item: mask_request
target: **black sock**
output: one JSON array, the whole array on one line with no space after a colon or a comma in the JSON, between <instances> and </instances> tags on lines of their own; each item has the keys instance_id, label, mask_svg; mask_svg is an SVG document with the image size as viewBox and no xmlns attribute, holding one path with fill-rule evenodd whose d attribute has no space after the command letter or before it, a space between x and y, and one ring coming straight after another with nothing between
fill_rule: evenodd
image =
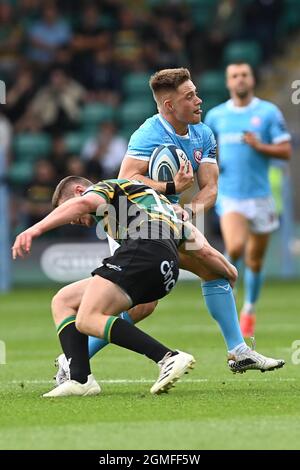
<instances>
[{"instance_id":1,"label":"black sock","mask_svg":"<svg viewBox=\"0 0 300 470\"><path fill-rule=\"evenodd\" d=\"M112 320L108 322L106 330L106 338L109 342L133 351L145 355L152 360L157 363L169 352L171 352L173 356L178 353L168 348L135 326L127 322L120 318L115 319L111 317Z\"/></svg>"},{"instance_id":2,"label":"black sock","mask_svg":"<svg viewBox=\"0 0 300 470\"><path fill-rule=\"evenodd\" d=\"M60 341L64 354L69 362L70 372L70 378L83 384L87 382L88 375L91 374L88 350L88 337L77 330L75 324L75 317L69 317L61 323L57 329Z\"/></svg>"}]
</instances>

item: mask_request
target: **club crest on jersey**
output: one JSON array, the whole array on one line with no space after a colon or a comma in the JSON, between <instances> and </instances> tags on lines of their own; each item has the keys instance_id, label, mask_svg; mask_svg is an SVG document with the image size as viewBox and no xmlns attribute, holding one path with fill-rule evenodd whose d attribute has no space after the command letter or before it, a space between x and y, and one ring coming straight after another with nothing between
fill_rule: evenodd
<instances>
[{"instance_id":1,"label":"club crest on jersey","mask_svg":"<svg viewBox=\"0 0 300 470\"><path fill-rule=\"evenodd\" d=\"M194 159L197 164L199 164L202 158L202 149L195 149L194 152Z\"/></svg>"},{"instance_id":2,"label":"club crest on jersey","mask_svg":"<svg viewBox=\"0 0 300 470\"><path fill-rule=\"evenodd\" d=\"M252 125L257 127L261 125L261 121L262 122L260 117L258 116L253 116L251 119L251 123Z\"/></svg>"}]
</instances>

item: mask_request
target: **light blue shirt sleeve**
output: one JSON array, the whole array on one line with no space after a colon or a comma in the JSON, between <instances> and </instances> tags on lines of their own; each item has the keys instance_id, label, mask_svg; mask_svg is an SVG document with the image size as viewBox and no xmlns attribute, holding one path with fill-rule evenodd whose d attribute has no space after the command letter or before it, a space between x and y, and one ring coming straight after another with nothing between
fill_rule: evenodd
<instances>
[{"instance_id":1,"label":"light blue shirt sleeve","mask_svg":"<svg viewBox=\"0 0 300 470\"><path fill-rule=\"evenodd\" d=\"M281 111L275 106L274 106L271 113L270 114L270 120L269 133L271 143L275 144L278 143L291 140L291 136L289 132L288 131L286 123Z\"/></svg>"},{"instance_id":2,"label":"light blue shirt sleeve","mask_svg":"<svg viewBox=\"0 0 300 470\"><path fill-rule=\"evenodd\" d=\"M142 126L134 132L130 138L126 155L140 160L149 161L152 153L157 146L157 142L151 138L151 133L149 133L149 129L146 129Z\"/></svg>"},{"instance_id":3,"label":"light blue shirt sleeve","mask_svg":"<svg viewBox=\"0 0 300 470\"><path fill-rule=\"evenodd\" d=\"M217 144L213 133L211 129L207 126L205 128L205 132L203 146L203 153L201 161L201 163L216 163L216 158Z\"/></svg>"},{"instance_id":4,"label":"light blue shirt sleeve","mask_svg":"<svg viewBox=\"0 0 300 470\"><path fill-rule=\"evenodd\" d=\"M168 134L163 127L159 123L156 115L147 120L132 135L129 142L127 151L126 155L130 157L146 161L150 161L149 160L153 152L159 145L164 144L172 144L173 142Z\"/></svg>"}]
</instances>

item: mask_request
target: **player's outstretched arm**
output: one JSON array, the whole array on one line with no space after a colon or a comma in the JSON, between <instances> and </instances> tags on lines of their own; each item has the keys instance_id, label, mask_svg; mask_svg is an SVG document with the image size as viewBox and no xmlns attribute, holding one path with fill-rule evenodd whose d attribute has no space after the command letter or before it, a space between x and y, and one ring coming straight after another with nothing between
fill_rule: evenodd
<instances>
[{"instance_id":1,"label":"player's outstretched arm","mask_svg":"<svg viewBox=\"0 0 300 470\"><path fill-rule=\"evenodd\" d=\"M217 250L212 247L204 236L191 222L187 221L185 225L189 233L188 239L180 246L179 251L184 254L186 254L196 259L206 268L212 273L220 277L223 277L229 281L232 288L237 280L238 273L235 267Z\"/></svg>"},{"instance_id":2,"label":"player's outstretched arm","mask_svg":"<svg viewBox=\"0 0 300 470\"><path fill-rule=\"evenodd\" d=\"M30 252L33 239L42 235L42 234L60 226L77 220L82 216L96 211L100 204L106 204L105 199L94 193L90 193L84 196L75 197L66 201L56 208L47 216L39 222L26 230L17 236L12 249L12 254L14 260L19 256L22 257Z\"/></svg>"}]
</instances>

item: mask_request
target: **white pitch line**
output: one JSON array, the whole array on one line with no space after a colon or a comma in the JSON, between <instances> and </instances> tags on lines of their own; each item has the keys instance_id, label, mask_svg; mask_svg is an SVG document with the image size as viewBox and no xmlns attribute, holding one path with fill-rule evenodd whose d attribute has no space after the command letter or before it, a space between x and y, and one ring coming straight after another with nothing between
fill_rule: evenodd
<instances>
[{"instance_id":1,"label":"white pitch line","mask_svg":"<svg viewBox=\"0 0 300 470\"><path fill-rule=\"evenodd\" d=\"M153 383L153 380L147 379L96 379L102 384L147 384ZM216 379L185 379L184 382L187 383L216 383L237 382L242 383L236 379L238 378L229 378L220 380ZM53 384L53 380L13 380L5 382L3 380L2 384L16 385L27 384ZM276 378L264 379L242 378L246 382L295 382L298 380L295 378ZM1 388L1 381L0 386Z\"/></svg>"}]
</instances>

